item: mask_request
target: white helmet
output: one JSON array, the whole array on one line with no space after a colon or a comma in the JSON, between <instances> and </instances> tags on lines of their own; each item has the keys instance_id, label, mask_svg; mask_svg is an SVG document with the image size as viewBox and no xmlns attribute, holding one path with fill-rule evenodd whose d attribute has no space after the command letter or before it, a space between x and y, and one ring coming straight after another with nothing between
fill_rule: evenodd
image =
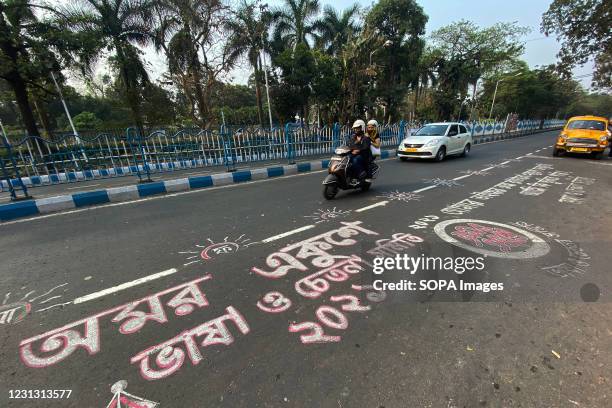
<instances>
[{"instance_id":1,"label":"white helmet","mask_svg":"<svg viewBox=\"0 0 612 408\"><path fill-rule=\"evenodd\" d=\"M378 127L378 122L374 119L372 119L368 121L367 125L375 125L373 126Z\"/></svg>"},{"instance_id":2,"label":"white helmet","mask_svg":"<svg viewBox=\"0 0 612 408\"><path fill-rule=\"evenodd\" d=\"M353 129L360 127L361 127L362 131L365 132L366 125L364 121L360 119L359 119L355 121L352 126Z\"/></svg>"}]
</instances>

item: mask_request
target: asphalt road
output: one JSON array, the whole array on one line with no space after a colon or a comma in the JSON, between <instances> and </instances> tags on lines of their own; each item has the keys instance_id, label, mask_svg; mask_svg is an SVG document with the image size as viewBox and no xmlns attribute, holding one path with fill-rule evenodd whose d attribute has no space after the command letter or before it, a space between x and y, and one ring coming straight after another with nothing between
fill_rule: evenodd
<instances>
[{"instance_id":1,"label":"asphalt road","mask_svg":"<svg viewBox=\"0 0 612 408\"><path fill-rule=\"evenodd\" d=\"M441 163L382 160L380 176L368 193L341 193L333 202L322 199L321 172L149 198L132 203L113 204L0 225L1 286L0 295L0 407L106 407L113 397L111 385L126 379L121 406L138 397L169 407L609 407L612 396L611 220L612 161L550 156L556 131L513 140L476 146L468 158L451 158ZM455 272L438 266L412 274L390 268L378 276L371 272L376 248L389 252L454 262ZM368 287L377 279L384 283L434 281L474 285L454 290L377 291ZM36 397L36 390L71 390L70 398L40 399L18 399L14 396ZM458 273L457 259L481 257L485 268ZM483 291L492 282L504 290Z\"/></svg>"}]
</instances>

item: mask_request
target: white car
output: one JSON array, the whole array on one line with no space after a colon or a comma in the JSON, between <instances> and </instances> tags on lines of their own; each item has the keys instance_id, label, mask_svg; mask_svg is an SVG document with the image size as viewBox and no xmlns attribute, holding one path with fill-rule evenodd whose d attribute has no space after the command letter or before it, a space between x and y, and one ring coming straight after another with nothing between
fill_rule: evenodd
<instances>
[{"instance_id":1,"label":"white car","mask_svg":"<svg viewBox=\"0 0 612 408\"><path fill-rule=\"evenodd\" d=\"M465 125L455 122L445 122L443 123L431 123L424 126L417 131L414 135L410 135L401 142L397 150L397 155L401 160L405 160L409 158L414 158L433 159L437 161L443 161L447 155L457 154L465 157L469 152L472 145L472 137Z\"/></svg>"}]
</instances>

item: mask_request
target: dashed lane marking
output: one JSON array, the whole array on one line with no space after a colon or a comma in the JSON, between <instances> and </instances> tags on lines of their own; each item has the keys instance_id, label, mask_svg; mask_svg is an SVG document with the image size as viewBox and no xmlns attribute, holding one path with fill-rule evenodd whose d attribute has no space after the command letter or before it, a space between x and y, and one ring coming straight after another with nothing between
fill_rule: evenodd
<instances>
[{"instance_id":1,"label":"dashed lane marking","mask_svg":"<svg viewBox=\"0 0 612 408\"><path fill-rule=\"evenodd\" d=\"M367 210L381 206L386 206L384 205L388 204L388 201L383 201L355 210L355 212L360 212L367 211Z\"/></svg>"},{"instance_id":2,"label":"dashed lane marking","mask_svg":"<svg viewBox=\"0 0 612 408\"><path fill-rule=\"evenodd\" d=\"M167 270L160 272L141 278L128 282L109 288L84 296L77 298L73 301L74 304L78 304L82 303L101 297L124 290L128 288L132 287L154 280L179 272L175 267Z\"/></svg>"},{"instance_id":3,"label":"dashed lane marking","mask_svg":"<svg viewBox=\"0 0 612 408\"><path fill-rule=\"evenodd\" d=\"M283 233L264 239L262 242L267 243L286 237L297 233L311 229L315 227L314 225L308 225L303 227L302 227Z\"/></svg>"}]
</instances>

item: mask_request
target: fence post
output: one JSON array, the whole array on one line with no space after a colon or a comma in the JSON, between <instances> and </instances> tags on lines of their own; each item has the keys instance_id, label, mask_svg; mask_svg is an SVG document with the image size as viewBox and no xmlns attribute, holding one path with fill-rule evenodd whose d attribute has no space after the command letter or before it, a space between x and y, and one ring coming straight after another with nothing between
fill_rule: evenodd
<instances>
[{"instance_id":1,"label":"fence post","mask_svg":"<svg viewBox=\"0 0 612 408\"><path fill-rule=\"evenodd\" d=\"M135 164L137 174L139 178L140 183L152 182L153 181L150 176L150 171L147 164L144 149L142 145L142 136L138 130L129 126L126 130L127 138L131 148ZM137 131L137 137L136 142L138 145L138 149L142 157L143 165L143 169L146 171L147 179L143 181L142 175L139 168L139 162L135 148L134 143L134 139L131 135L131 130Z\"/></svg>"},{"instance_id":2,"label":"fence post","mask_svg":"<svg viewBox=\"0 0 612 408\"><path fill-rule=\"evenodd\" d=\"M224 164L225 162L227 172L232 172L236 171L236 169L233 151L233 144L231 138L231 132L227 132L226 127L223 123L220 127L220 136L223 144L224 154Z\"/></svg>"},{"instance_id":3,"label":"fence post","mask_svg":"<svg viewBox=\"0 0 612 408\"><path fill-rule=\"evenodd\" d=\"M399 123L399 136L398 134L399 140L395 140L395 144L399 144L405 137L405 122L402 118Z\"/></svg>"},{"instance_id":4,"label":"fence post","mask_svg":"<svg viewBox=\"0 0 612 408\"><path fill-rule=\"evenodd\" d=\"M295 164L293 146L293 133L290 122L285 125L285 138L287 155L288 163L289 165L294 164Z\"/></svg>"},{"instance_id":5,"label":"fence post","mask_svg":"<svg viewBox=\"0 0 612 408\"><path fill-rule=\"evenodd\" d=\"M332 137L332 151L336 151L334 150L339 146L340 140L340 127L339 123L335 122L333 126Z\"/></svg>"},{"instance_id":6,"label":"fence post","mask_svg":"<svg viewBox=\"0 0 612 408\"><path fill-rule=\"evenodd\" d=\"M22 200L33 198L29 194L27 188L23 182L18 168L17 163L13 155L11 146L6 136L2 135L3 144L7 151L8 156L14 169L17 182L24 194L24 197L18 197L12 184L10 175L7 170L4 163L4 159L0 157L0 162L2 169L3 174L8 184L12 202L13 201Z\"/></svg>"}]
</instances>

